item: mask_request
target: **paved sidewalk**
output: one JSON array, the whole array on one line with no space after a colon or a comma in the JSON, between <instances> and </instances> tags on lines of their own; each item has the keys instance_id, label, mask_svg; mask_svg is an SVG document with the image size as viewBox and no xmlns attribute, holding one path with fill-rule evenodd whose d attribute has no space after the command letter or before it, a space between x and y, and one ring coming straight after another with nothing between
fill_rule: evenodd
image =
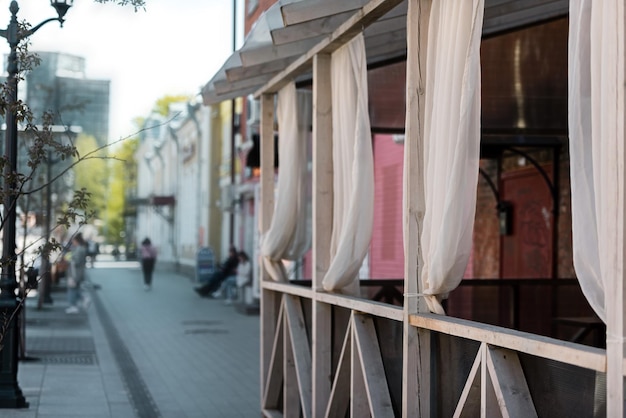
<instances>
[{"instance_id":1,"label":"paved sidewalk","mask_svg":"<svg viewBox=\"0 0 626 418\"><path fill-rule=\"evenodd\" d=\"M73 417L89 418L104 417L176 417L259 417L259 317L243 315L221 301L201 298L193 291L194 283L186 277L156 270L152 290L144 291L139 264L128 262L97 262L95 268L88 270L90 280L101 288L90 292L94 303L87 311L76 315L65 314L66 303L64 291L57 289L53 294L54 304L37 311L35 298L28 298L26 310L26 358L19 363L18 382L30 407L25 409L0 410L0 417L23 417L50 418Z\"/></svg>"}]
</instances>

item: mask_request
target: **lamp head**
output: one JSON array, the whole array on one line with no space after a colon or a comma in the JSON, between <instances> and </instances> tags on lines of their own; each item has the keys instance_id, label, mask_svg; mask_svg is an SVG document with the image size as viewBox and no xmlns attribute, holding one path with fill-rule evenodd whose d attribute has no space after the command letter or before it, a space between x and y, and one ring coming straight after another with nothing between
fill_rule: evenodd
<instances>
[{"instance_id":1,"label":"lamp head","mask_svg":"<svg viewBox=\"0 0 626 418\"><path fill-rule=\"evenodd\" d=\"M73 4L73 0L50 0L51 5L57 12L61 25L64 21L64 17L68 10L72 5Z\"/></svg>"}]
</instances>

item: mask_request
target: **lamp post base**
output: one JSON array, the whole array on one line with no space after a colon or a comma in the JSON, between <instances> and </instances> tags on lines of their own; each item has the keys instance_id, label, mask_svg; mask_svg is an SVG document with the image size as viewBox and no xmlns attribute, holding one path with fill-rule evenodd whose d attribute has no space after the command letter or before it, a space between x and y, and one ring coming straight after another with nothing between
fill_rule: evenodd
<instances>
[{"instance_id":1,"label":"lamp post base","mask_svg":"<svg viewBox=\"0 0 626 418\"><path fill-rule=\"evenodd\" d=\"M26 400L22 393L21 389L19 387L10 388L0 389L0 409L15 409L28 408L29 404Z\"/></svg>"},{"instance_id":2,"label":"lamp post base","mask_svg":"<svg viewBox=\"0 0 626 418\"><path fill-rule=\"evenodd\" d=\"M0 318L13 318L10 323L6 325L5 333L0 344L0 409L17 408L27 408L28 405L17 382L19 330L16 325L19 312L15 312L19 307L16 300L0 300Z\"/></svg>"}]
</instances>

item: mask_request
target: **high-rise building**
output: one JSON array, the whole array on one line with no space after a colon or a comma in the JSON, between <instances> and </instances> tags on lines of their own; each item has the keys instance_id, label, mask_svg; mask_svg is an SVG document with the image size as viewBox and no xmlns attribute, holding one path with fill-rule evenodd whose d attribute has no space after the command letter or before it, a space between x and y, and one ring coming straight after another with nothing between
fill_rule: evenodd
<instances>
[{"instance_id":1,"label":"high-rise building","mask_svg":"<svg viewBox=\"0 0 626 418\"><path fill-rule=\"evenodd\" d=\"M78 56L55 52L35 52L41 59L40 64L27 74L25 83L20 86L20 96L26 101L38 122L44 111L50 111L54 116L53 124L64 126L81 126L83 133L95 137L99 146L108 143L110 80L103 80L87 79L85 71L85 59Z\"/></svg>"}]
</instances>

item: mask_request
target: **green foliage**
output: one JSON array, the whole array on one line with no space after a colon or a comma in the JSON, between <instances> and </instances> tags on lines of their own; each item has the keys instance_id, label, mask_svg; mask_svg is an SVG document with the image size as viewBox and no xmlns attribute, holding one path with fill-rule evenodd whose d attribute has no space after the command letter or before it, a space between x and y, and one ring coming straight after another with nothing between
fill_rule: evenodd
<instances>
[{"instance_id":1,"label":"green foliage","mask_svg":"<svg viewBox=\"0 0 626 418\"><path fill-rule=\"evenodd\" d=\"M158 113L164 116L169 116L169 106L173 103L188 102L191 98L191 96L185 95L165 95L157 100L153 110Z\"/></svg>"},{"instance_id":2,"label":"green foliage","mask_svg":"<svg viewBox=\"0 0 626 418\"><path fill-rule=\"evenodd\" d=\"M136 11L140 9L145 9L145 0L94 0L98 3L115 3L122 6L129 5L133 6L135 10Z\"/></svg>"},{"instance_id":3,"label":"green foliage","mask_svg":"<svg viewBox=\"0 0 626 418\"><path fill-rule=\"evenodd\" d=\"M90 201L84 208L99 217L103 214L106 207L106 203L108 195L108 170L106 158L106 151L98 148L96 139L92 136L80 134L76 140L76 147L77 153L75 159L76 163L81 158L80 164L76 164L74 168L75 179L74 190L85 190L89 192Z\"/></svg>"},{"instance_id":4,"label":"green foliage","mask_svg":"<svg viewBox=\"0 0 626 418\"><path fill-rule=\"evenodd\" d=\"M109 198L107 202L105 215L103 218L105 222L105 237L107 241L112 244L121 245L124 241L121 233L125 231L126 224L124 215L129 205L126 200L127 196L132 195L136 189L137 179L137 165L134 156L139 143L139 138L135 137L126 140L113 149L111 149L110 160Z\"/></svg>"}]
</instances>

